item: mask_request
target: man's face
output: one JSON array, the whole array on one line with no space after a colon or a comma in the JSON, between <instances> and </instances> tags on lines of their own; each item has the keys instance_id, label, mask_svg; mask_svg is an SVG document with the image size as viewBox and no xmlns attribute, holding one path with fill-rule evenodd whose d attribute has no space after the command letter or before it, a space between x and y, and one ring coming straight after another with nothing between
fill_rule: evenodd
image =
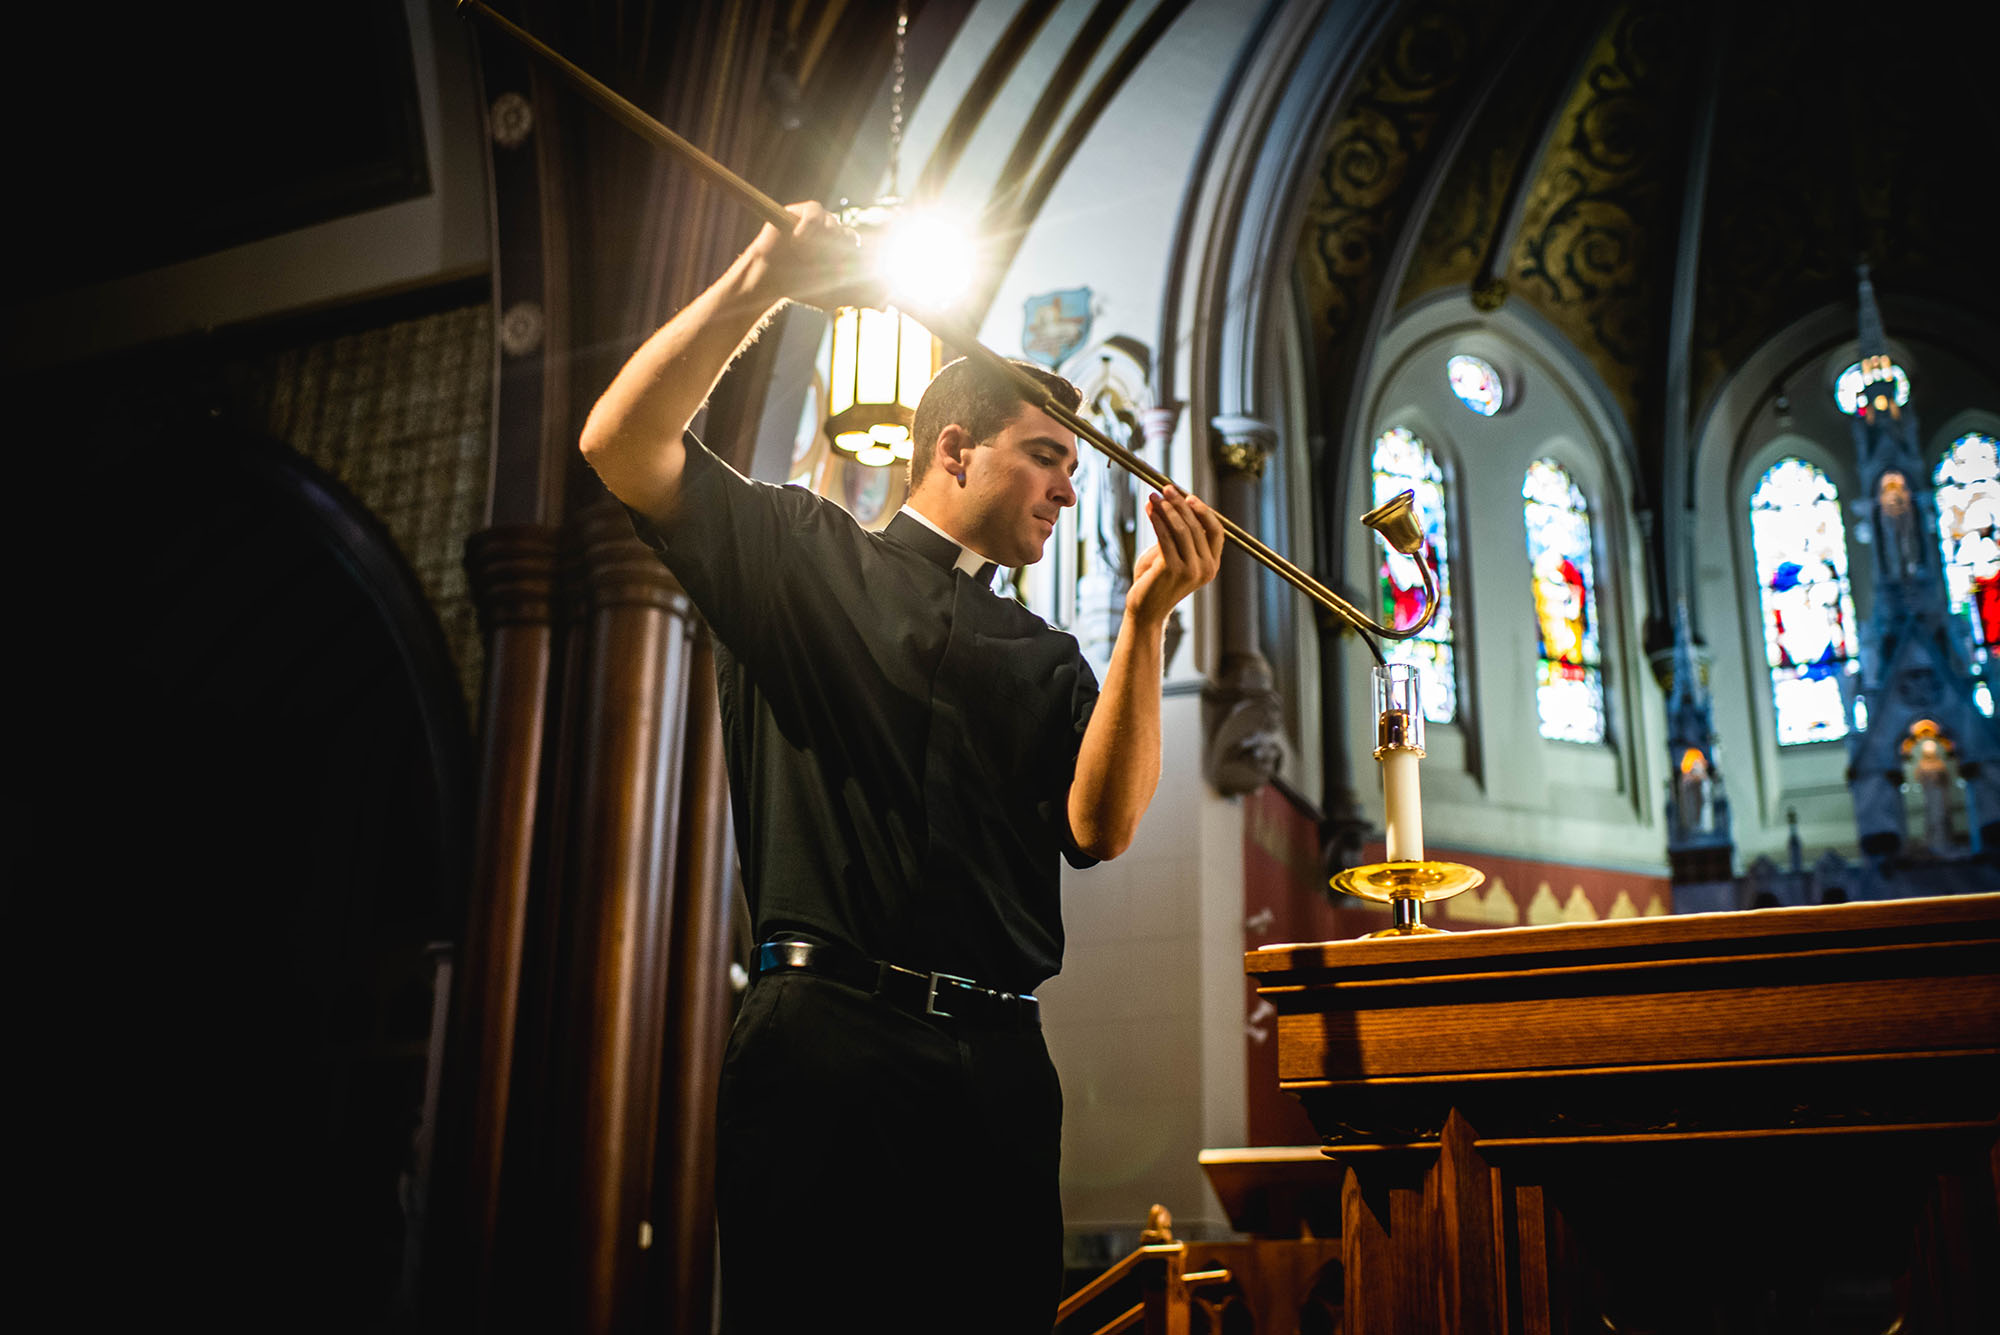
<instances>
[{"instance_id":1,"label":"man's face","mask_svg":"<svg viewBox=\"0 0 2000 1335\"><path fill-rule=\"evenodd\" d=\"M966 474L970 528L976 531L966 535L976 548L1006 567L1039 562L1062 509L1077 503L1072 479L1079 462L1075 436L1040 409L1024 406L1012 421L988 442L970 450Z\"/></svg>"}]
</instances>

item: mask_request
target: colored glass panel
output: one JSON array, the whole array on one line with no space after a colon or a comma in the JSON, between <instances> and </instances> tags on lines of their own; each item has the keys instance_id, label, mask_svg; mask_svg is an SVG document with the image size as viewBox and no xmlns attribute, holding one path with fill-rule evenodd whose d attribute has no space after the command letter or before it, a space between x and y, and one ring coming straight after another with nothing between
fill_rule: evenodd
<instances>
[{"instance_id":1,"label":"colored glass panel","mask_svg":"<svg viewBox=\"0 0 2000 1335\"><path fill-rule=\"evenodd\" d=\"M1991 693L1985 682L1996 647L2000 647L2000 439L1974 431L1960 436L1942 458L1933 476L1943 565L1952 610L1967 630L1973 671L1981 678L1974 695L1983 711L1992 714Z\"/></svg>"},{"instance_id":2,"label":"colored glass panel","mask_svg":"<svg viewBox=\"0 0 2000 1335\"><path fill-rule=\"evenodd\" d=\"M1772 466L1760 480L1751 500L1752 537L1779 743L1786 746L1843 737L1848 729L1841 693L1841 678L1856 671L1855 618L1848 579L1845 537L1837 489L1821 470L1800 458L1787 458Z\"/></svg>"},{"instance_id":3,"label":"colored glass panel","mask_svg":"<svg viewBox=\"0 0 2000 1335\"><path fill-rule=\"evenodd\" d=\"M1849 367L1837 377L1835 391L1836 404L1843 413L1854 415L1861 405L1864 386L1861 364L1857 362ZM1907 373L1900 365L1892 362L1889 368L1895 384L1895 401L1900 408L1909 402L1911 387Z\"/></svg>"},{"instance_id":4,"label":"colored glass panel","mask_svg":"<svg viewBox=\"0 0 2000 1335\"><path fill-rule=\"evenodd\" d=\"M1552 460L1542 459L1530 465L1523 484L1524 513L1539 646L1537 701L1542 736L1552 739L1588 743L1602 742L1606 734L1599 640L1594 594L1593 545L1587 501L1566 471Z\"/></svg>"},{"instance_id":5,"label":"colored glass panel","mask_svg":"<svg viewBox=\"0 0 2000 1335\"><path fill-rule=\"evenodd\" d=\"M1415 625L1425 609L1425 597L1418 559L1430 562L1435 572L1441 596L1437 615L1425 629L1410 639L1383 643L1385 660L1411 664L1418 669L1425 719L1438 723L1452 722L1456 713L1456 682L1453 645L1450 557L1443 474L1430 449L1410 430L1398 427L1384 432L1375 442L1372 459L1374 504L1379 506L1406 489L1415 493L1413 510L1424 535L1423 545L1415 555L1396 552L1377 534L1381 620L1400 630Z\"/></svg>"},{"instance_id":6,"label":"colored glass panel","mask_svg":"<svg viewBox=\"0 0 2000 1335\"><path fill-rule=\"evenodd\" d=\"M1494 367L1479 357L1461 354L1449 358L1447 368L1450 386L1454 394L1472 411L1482 416L1493 416L1504 404L1504 391L1501 381Z\"/></svg>"}]
</instances>

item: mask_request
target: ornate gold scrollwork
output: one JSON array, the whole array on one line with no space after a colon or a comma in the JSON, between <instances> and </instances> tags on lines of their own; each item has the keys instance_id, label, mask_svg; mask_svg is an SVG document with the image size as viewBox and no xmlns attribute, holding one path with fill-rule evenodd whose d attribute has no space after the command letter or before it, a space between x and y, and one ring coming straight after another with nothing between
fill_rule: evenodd
<instances>
[{"instance_id":1,"label":"ornate gold scrollwork","mask_svg":"<svg viewBox=\"0 0 2000 1335\"><path fill-rule=\"evenodd\" d=\"M1220 437L1215 448L1215 460L1219 470L1252 478L1262 478L1269 452L1268 445L1263 441L1254 437L1229 438Z\"/></svg>"}]
</instances>

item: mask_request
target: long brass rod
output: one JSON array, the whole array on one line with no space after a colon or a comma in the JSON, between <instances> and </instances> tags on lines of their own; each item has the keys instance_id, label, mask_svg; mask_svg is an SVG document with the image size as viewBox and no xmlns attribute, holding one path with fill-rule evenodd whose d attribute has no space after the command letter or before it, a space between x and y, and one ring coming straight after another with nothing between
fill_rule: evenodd
<instances>
[{"instance_id":1,"label":"long brass rod","mask_svg":"<svg viewBox=\"0 0 2000 1335\"><path fill-rule=\"evenodd\" d=\"M480 18L545 61L628 128L682 158L690 166L731 193L767 223L789 231L796 219L784 206L649 115L539 39L478 0L457 0L457 9ZM942 341L1007 379L1031 406L1036 406L1155 490L1178 484L1053 398L1047 389L1019 366L983 345L971 332L951 322L913 311ZM1357 629L1376 636L1399 640L1409 638L1428 624L1439 602L1434 593L1419 624L1403 632L1377 623L1317 579L1285 558L1230 518L1216 511L1226 537L1283 579ZM1420 560L1429 588L1428 565Z\"/></svg>"},{"instance_id":2,"label":"long brass rod","mask_svg":"<svg viewBox=\"0 0 2000 1335\"><path fill-rule=\"evenodd\" d=\"M479 17L547 63L628 128L685 159L688 165L734 194L765 221L789 233L797 220L783 205L642 110L538 38L479 0L457 0L456 9Z\"/></svg>"}]
</instances>

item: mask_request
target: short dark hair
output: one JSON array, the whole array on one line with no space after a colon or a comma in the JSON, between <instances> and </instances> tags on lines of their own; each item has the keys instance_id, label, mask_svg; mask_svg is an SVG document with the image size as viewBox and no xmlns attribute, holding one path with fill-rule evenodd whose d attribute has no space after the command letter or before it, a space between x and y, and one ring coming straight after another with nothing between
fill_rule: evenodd
<instances>
[{"instance_id":1,"label":"short dark hair","mask_svg":"<svg viewBox=\"0 0 2000 1335\"><path fill-rule=\"evenodd\" d=\"M1019 390L1009 381L967 358L960 358L943 367L926 388L915 411L912 427L912 458L909 465L908 488L913 493L929 468L939 434L947 425L960 425L978 445L987 442L1008 426L1027 405ZM1082 402L1081 390L1065 378L1033 363L1010 359L1011 364L1023 370L1048 390L1055 401L1074 412Z\"/></svg>"}]
</instances>

